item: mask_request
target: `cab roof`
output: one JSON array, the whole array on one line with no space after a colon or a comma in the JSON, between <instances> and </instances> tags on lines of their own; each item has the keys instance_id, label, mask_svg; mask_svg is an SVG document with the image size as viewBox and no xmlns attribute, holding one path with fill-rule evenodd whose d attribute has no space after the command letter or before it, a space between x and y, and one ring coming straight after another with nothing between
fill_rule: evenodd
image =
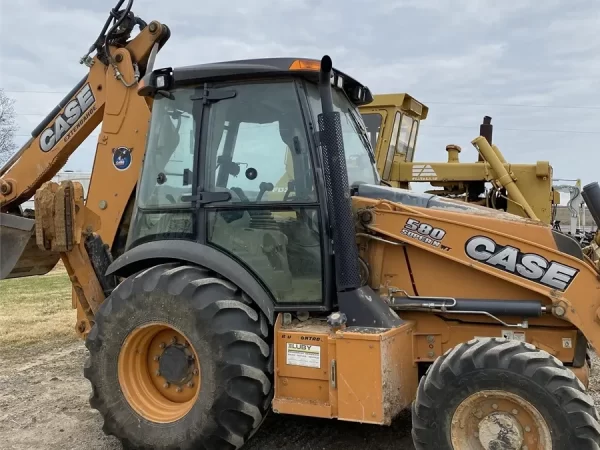
<instances>
[{"instance_id":1,"label":"cab roof","mask_svg":"<svg viewBox=\"0 0 600 450\"><path fill-rule=\"evenodd\" d=\"M225 81L231 79L243 79L261 77L279 77L286 76L303 78L316 83L319 77L320 61L315 59L286 57L250 59L219 62L180 67L171 69L174 87L213 81ZM368 92L364 101L352 101L358 106L370 103L373 98L368 88L353 78L333 67L332 71L335 77L342 77L344 85L343 89L348 93L360 88Z\"/></svg>"},{"instance_id":2,"label":"cab roof","mask_svg":"<svg viewBox=\"0 0 600 450\"><path fill-rule=\"evenodd\" d=\"M427 119L429 108L407 93L388 93L386 94L376 94L373 101L368 104L367 108L377 108L394 107L398 108L412 116L418 119L423 120Z\"/></svg>"}]
</instances>

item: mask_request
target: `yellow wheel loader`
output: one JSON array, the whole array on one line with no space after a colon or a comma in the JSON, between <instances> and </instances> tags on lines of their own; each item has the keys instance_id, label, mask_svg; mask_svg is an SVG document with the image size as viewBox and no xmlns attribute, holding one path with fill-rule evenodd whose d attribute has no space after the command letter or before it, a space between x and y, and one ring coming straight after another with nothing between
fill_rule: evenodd
<instances>
[{"instance_id":1,"label":"yellow wheel loader","mask_svg":"<svg viewBox=\"0 0 600 450\"><path fill-rule=\"evenodd\" d=\"M351 76L334 68L331 59L270 58L155 69L153 59L170 34L166 26L134 17L130 1L122 11L118 4L85 61L90 73L33 133L31 140L1 172L2 278L43 273L42 260L26 258L35 249L49 261L59 254L72 278L78 329L90 353L83 372L93 388L90 403L104 418L104 431L119 438L126 448L242 450L269 412L387 425L404 409L412 408L413 438L417 450L466 449L592 450L600 448L599 414L586 391L589 372L587 349L600 343L600 273L573 239L540 221L436 196L382 185L358 108L373 101L369 89ZM102 121L87 202L78 183L48 181L78 144ZM596 183L584 188L586 202L599 221L600 189ZM35 193L34 219L18 206ZM285 174L291 175L283 193L274 189ZM481 135L472 142L481 149L490 144ZM136 23L142 30L134 39L129 35Z\"/></svg>"},{"instance_id":2,"label":"yellow wheel loader","mask_svg":"<svg viewBox=\"0 0 600 450\"><path fill-rule=\"evenodd\" d=\"M383 180L392 186L408 189L412 183L428 183L437 189L426 190L427 193L480 205L548 223L561 230L560 224L556 220L556 213L560 200L560 191L568 188L572 196L568 206L574 218L576 213L571 204L582 188L553 184L553 169L548 161L538 161L534 164L509 164L498 147L492 143L493 127L490 116L485 116L480 126L480 134L491 144L478 147L478 161L471 163L460 160L461 147L453 144L446 145L447 162L426 162L414 160L417 140L421 122L429 116L429 108L407 93L374 95L374 101L359 107L375 155L376 167ZM572 218L570 231L588 256L598 262L600 251L596 241L600 241L600 233L586 232L576 235L575 224Z\"/></svg>"},{"instance_id":3,"label":"yellow wheel loader","mask_svg":"<svg viewBox=\"0 0 600 450\"><path fill-rule=\"evenodd\" d=\"M428 118L429 108L407 93L374 95L374 101L359 108L375 151L376 165L382 178L394 187L409 188L412 183L427 183L436 188L425 192L477 204L540 220L547 223L553 223L555 205L560 203L560 193L553 191L552 180L553 169L548 161L539 161L534 164L511 164L507 162L497 146L492 143L493 127L490 116L485 116L480 127L480 135L486 137L490 146L478 148L478 161L470 163L460 160L461 147L453 144L446 145L447 162L431 162L415 161L416 145L421 122Z\"/></svg>"}]
</instances>

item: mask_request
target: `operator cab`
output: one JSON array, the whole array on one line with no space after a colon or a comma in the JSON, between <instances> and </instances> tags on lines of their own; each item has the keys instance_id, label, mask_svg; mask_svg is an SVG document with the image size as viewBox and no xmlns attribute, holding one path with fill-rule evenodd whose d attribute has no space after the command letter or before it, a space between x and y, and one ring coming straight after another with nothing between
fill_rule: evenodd
<instances>
[{"instance_id":1,"label":"operator cab","mask_svg":"<svg viewBox=\"0 0 600 450\"><path fill-rule=\"evenodd\" d=\"M400 183L396 178L398 174L394 173L393 166L403 162L413 163L420 123L427 118L429 108L407 93L399 93L397 94L379 94L375 96L373 101L366 105L360 107L360 112L367 129L371 144L375 151L377 168L383 179L394 186L409 187L407 183Z\"/></svg>"},{"instance_id":2,"label":"operator cab","mask_svg":"<svg viewBox=\"0 0 600 450\"><path fill-rule=\"evenodd\" d=\"M128 250L149 241L172 239L192 240L224 252L253 274L270 292L277 309L327 310L331 308L331 293L335 289L332 265L332 221L328 219L328 197L323 155L319 149L318 116L323 111L318 87L320 61L276 58L218 63L175 69L157 69L144 78L139 94L153 97L153 107L146 152L136 198L136 207L128 239ZM380 180L374 164L374 153L357 107L373 100L369 90L345 74L332 69L331 86L333 109L340 114L349 188L362 184L379 184Z\"/></svg>"}]
</instances>

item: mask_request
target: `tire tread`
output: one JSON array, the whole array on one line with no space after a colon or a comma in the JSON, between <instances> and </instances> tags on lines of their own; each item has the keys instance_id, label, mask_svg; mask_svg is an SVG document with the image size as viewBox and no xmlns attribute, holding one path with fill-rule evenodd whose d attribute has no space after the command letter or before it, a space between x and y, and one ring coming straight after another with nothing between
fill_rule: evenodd
<instances>
[{"instance_id":1,"label":"tire tread","mask_svg":"<svg viewBox=\"0 0 600 450\"><path fill-rule=\"evenodd\" d=\"M217 394L210 412L216 426L209 436L204 435L189 442L177 443L165 448L188 448L233 450L241 447L260 425L270 406L268 399L272 398L273 376L271 337L265 316L236 285L201 267L169 263L145 269L123 281L104 302L97 314L97 321L88 336L86 344L90 354L85 363L84 375L92 384L91 407L99 411L104 419L103 427L104 433L118 437L125 448L146 448L136 432L137 422L134 418L130 424L117 423L111 409L112 405L99 396L97 386L101 381L98 374L99 368L95 365L93 355L98 352L106 338L103 334L104 324L110 321L121 308L136 307L129 300L139 294L144 295L158 290L188 300L193 313L210 324L217 315L234 324L244 323L244 328L235 327L226 332L215 332L214 337L223 348L222 354L218 355L220 368L217 377L224 386L217 388ZM259 391L262 396L258 402L250 403L240 392L245 389ZM236 421L236 427L227 422L227 415L221 412L230 410L249 419ZM225 298L206 298L213 288L230 292ZM230 353L240 342L251 343L241 357L238 351L234 356ZM232 384L234 378L237 382Z\"/></svg>"},{"instance_id":2,"label":"tire tread","mask_svg":"<svg viewBox=\"0 0 600 450\"><path fill-rule=\"evenodd\" d=\"M440 394L444 387L444 381L474 370L503 369L528 376L532 381L546 389L558 402L566 414L577 443L577 450L600 450L600 428L598 414L592 399L584 390L583 386L571 371L556 358L546 352L526 343L502 338L479 338L460 344L437 359L429 368L426 375L420 381L416 398L412 405L412 435L416 450L427 450L438 448L429 418L435 416L436 404L433 400Z\"/></svg>"}]
</instances>

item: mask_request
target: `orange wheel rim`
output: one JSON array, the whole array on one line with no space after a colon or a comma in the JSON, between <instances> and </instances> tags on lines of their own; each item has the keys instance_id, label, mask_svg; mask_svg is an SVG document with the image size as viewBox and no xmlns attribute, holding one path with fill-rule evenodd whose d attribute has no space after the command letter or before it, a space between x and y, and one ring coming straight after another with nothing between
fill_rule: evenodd
<instances>
[{"instance_id":1,"label":"orange wheel rim","mask_svg":"<svg viewBox=\"0 0 600 450\"><path fill-rule=\"evenodd\" d=\"M201 382L200 364L196 352L182 332L164 323L155 323L138 327L131 332L122 346L118 360L118 378L121 389L130 406L141 416L150 421L158 423L168 423L176 421L185 416L191 409L199 395Z\"/></svg>"},{"instance_id":2,"label":"orange wheel rim","mask_svg":"<svg viewBox=\"0 0 600 450\"><path fill-rule=\"evenodd\" d=\"M460 404L453 415L451 425L451 440L454 448L468 450L489 450L500 445L508 449L546 450L552 448L552 440L549 426L537 408L522 397L511 392L500 390L484 390L471 395Z\"/></svg>"}]
</instances>

